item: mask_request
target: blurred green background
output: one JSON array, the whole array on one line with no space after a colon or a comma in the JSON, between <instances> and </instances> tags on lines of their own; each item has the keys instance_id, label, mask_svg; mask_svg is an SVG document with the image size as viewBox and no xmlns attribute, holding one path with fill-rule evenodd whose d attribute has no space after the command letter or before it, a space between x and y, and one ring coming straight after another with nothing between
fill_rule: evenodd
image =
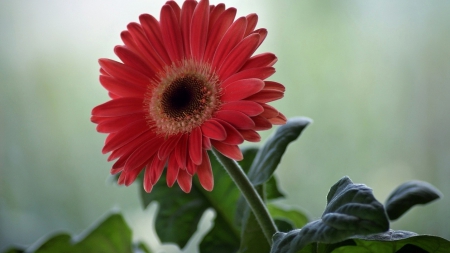
<instances>
[{"instance_id":1,"label":"blurred green background","mask_svg":"<svg viewBox=\"0 0 450 253\"><path fill-rule=\"evenodd\" d=\"M258 52L272 51L278 56L277 73L270 79L282 82L287 89L284 99L273 104L289 117L306 115L315 121L296 142L290 146L277 172L280 184L289 197L281 203L291 204L303 209L313 218L320 217L329 187L346 174L355 182L366 184L374 189L375 195L381 203L396 186L408 180L417 179L430 182L442 191L444 198L427 206L414 208L398 221L393 223L393 228L438 235L450 239L450 115L450 1L403 1L374 0L364 1L307 1L235 0L226 2L227 6L237 7L239 17L256 11L260 17L258 26L269 29L269 36ZM163 1L148 0L126 1L82 0L75 1L39 0L0 1L0 252L11 245L29 245L47 234L63 230L77 235L111 209L121 210L135 231L134 238L148 241L155 250L162 249L151 228L154 205L144 212L137 197L137 185L119 188L107 179L110 165L101 151L105 136L96 132L89 118L93 107L107 100L106 93L98 82L98 57L116 58L113 53L113 46L121 43L119 35L129 22L138 20L138 15L145 12L158 16ZM213 214L209 212L203 223L207 228ZM195 252L195 243L191 243L184 252ZM176 247L165 247L165 251L176 252ZM262 134L266 140L271 130Z\"/></svg>"}]
</instances>

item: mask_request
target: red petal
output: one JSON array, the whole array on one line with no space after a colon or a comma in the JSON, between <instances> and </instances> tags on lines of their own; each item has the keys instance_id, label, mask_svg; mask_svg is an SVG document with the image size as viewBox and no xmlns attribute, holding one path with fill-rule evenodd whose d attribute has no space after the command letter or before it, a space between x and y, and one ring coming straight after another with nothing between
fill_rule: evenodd
<instances>
[{"instance_id":1,"label":"red petal","mask_svg":"<svg viewBox=\"0 0 450 253\"><path fill-rule=\"evenodd\" d=\"M230 124L222 120L218 119L216 119L217 121L218 122L222 124L222 125L225 129L227 133L227 137L226 139L221 142L223 142L227 144L234 145L241 144L244 140L244 139L237 129L235 128Z\"/></svg>"},{"instance_id":2,"label":"red petal","mask_svg":"<svg viewBox=\"0 0 450 253\"><path fill-rule=\"evenodd\" d=\"M102 122L110 119L112 117L104 117L92 115L91 118L91 122L98 124Z\"/></svg>"},{"instance_id":3,"label":"red petal","mask_svg":"<svg viewBox=\"0 0 450 253\"><path fill-rule=\"evenodd\" d=\"M162 160L166 159L175 148L182 135L180 134L177 135L166 138L159 149L158 156L160 160Z\"/></svg>"},{"instance_id":4,"label":"red petal","mask_svg":"<svg viewBox=\"0 0 450 253\"><path fill-rule=\"evenodd\" d=\"M191 45L190 41L191 29L191 22L194 10L198 2L194 1L185 1L183 4L181 12L181 30L183 38L183 42L185 55L186 59L191 57Z\"/></svg>"},{"instance_id":5,"label":"red petal","mask_svg":"<svg viewBox=\"0 0 450 253\"><path fill-rule=\"evenodd\" d=\"M212 144L216 150L223 154L225 156L231 159L233 159L237 161L239 161L243 159L243 157L242 153L237 145L228 145L221 142L216 141L212 140Z\"/></svg>"},{"instance_id":6,"label":"red petal","mask_svg":"<svg viewBox=\"0 0 450 253\"><path fill-rule=\"evenodd\" d=\"M147 165L145 169L144 176L143 186L145 191L148 193L150 193L153 187L153 185L151 181L151 169L149 165Z\"/></svg>"},{"instance_id":7,"label":"red petal","mask_svg":"<svg viewBox=\"0 0 450 253\"><path fill-rule=\"evenodd\" d=\"M245 32L245 36L249 35L255 28L257 24L258 20L258 18L257 14L253 13L246 16L247 22L247 27Z\"/></svg>"},{"instance_id":8,"label":"red petal","mask_svg":"<svg viewBox=\"0 0 450 253\"><path fill-rule=\"evenodd\" d=\"M261 114L264 110L264 108L259 104L255 102L251 101L243 100L239 100L241 101L235 101L227 103L222 105L221 110L230 110L239 111L249 116L255 116Z\"/></svg>"},{"instance_id":9,"label":"red petal","mask_svg":"<svg viewBox=\"0 0 450 253\"><path fill-rule=\"evenodd\" d=\"M142 169L143 168L129 171L123 171L121 175L122 178L122 174L125 177L123 181L123 185L124 184L127 186L131 185L136 179L142 170Z\"/></svg>"},{"instance_id":10,"label":"red petal","mask_svg":"<svg viewBox=\"0 0 450 253\"><path fill-rule=\"evenodd\" d=\"M97 106L92 109L92 115L104 117L109 117L120 116L138 113L143 113L143 100L139 98L133 98L127 97L125 98L120 98L109 101Z\"/></svg>"},{"instance_id":11,"label":"red petal","mask_svg":"<svg viewBox=\"0 0 450 253\"><path fill-rule=\"evenodd\" d=\"M187 134L183 134L180 139L174 151L174 154L180 168L185 169L186 167L187 150L188 136Z\"/></svg>"},{"instance_id":12,"label":"red petal","mask_svg":"<svg viewBox=\"0 0 450 253\"><path fill-rule=\"evenodd\" d=\"M118 185L123 185L125 180L126 175L123 171L119 176L118 181L117 180Z\"/></svg>"},{"instance_id":13,"label":"red petal","mask_svg":"<svg viewBox=\"0 0 450 253\"><path fill-rule=\"evenodd\" d=\"M137 45L136 45L132 36L129 31L125 30L126 31L122 31L120 35L122 40L127 48L131 49L133 52L138 53L139 51Z\"/></svg>"},{"instance_id":14,"label":"red petal","mask_svg":"<svg viewBox=\"0 0 450 253\"><path fill-rule=\"evenodd\" d=\"M198 127L193 129L191 133L190 133L188 146L189 150L189 156L194 164L198 165L201 164L202 160L202 132L200 128L201 127Z\"/></svg>"},{"instance_id":15,"label":"red petal","mask_svg":"<svg viewBox=\"0 0 450 253\"><path fill-rule=\"evenodd\" d=\"M132 67L145 75L150 78L154 78L155 74L150 65L149 65L139 56L129 49L124 46L116 46L114 49L115 54L119 57L124 64Z\"/></svg>"},{"instance_id":16,"label":"red petal","mask_svg":"<svg viewBox=\"0 0 450 253\"><path fill-rule=\"evenodd\" d=\"M221 3L219 4L213 8L213 9L210 13L210 18L209 29L211 32L211 28L215 23L223 12L225 11L225 4Z\"/></svg>"},{"instance_id":17,"label":"red petal","mask_svg":"<svg viewBox=\"0 0 450 253\"><path fill-rule=\"evenodd\" d=\"M258 49L259 47L263 42L264 41L268 34L267 30L263 28L261 28L256 30L252 33L256 33L260 35L260 39L258 44L257 47Z\"/></svg>"},{"instance_id":18,"label":"red petal","mask_svg":"<svg viewBox=\"0 0 450 253\"><path fill-rule=\"evenodd\" d=\"M107 140L102 150L103 154L104 154L121 147L136 138L141 134L146 131L148 131L148 128L145 121L138 121L131 123L117 132L115 134L112 138Z\"/></svg>"},{"instance_id":19,"label":"red petal","mask_svg":"<svg viewBox=\"0 0 450 253\"><path fill-rule=\"evenodd\" d=\"M287 119L283 114L279 113L279 115L277 117L268 119L270 123L271 123L275 125L282 125L286 123L287 121Z\"/></svg>"},{"instance_id":20,"label":"red petal","mask_svg":"<svg viewBox=\"0 0 450 253\"><path fill-rule=\"evenodd\" d=\"M157 151L158 149L158 145L155 145L155 140L153 139L148 141L142 145L131 154L128 158L125 164L124 170L132 170L138 168L142 168L154 155Z\"/></svg>"},{"instance_id":21,"label":"red petal","mask_svg":"<svg viewBox=\"0 0 450 253\"><path fill-rule=\"evenodd\" d=\"M231 83L240 80L244 79L255 78L263 80L269 77L273 74L275 73L275 68L271 67L260 67L262 68L257 68L249 69L242 71L239 72L233 75L228 78L223 82L222 81L222 86L227 86Z\"/></svg>"},{"instance_id":22,"label":"red petal","mask_svg":"<svg viewBox=\"0 0 450 253\"><path fill-rule=\"evenodd\" d=\"M142 14L139 18L142 28L147 38L156 51L156 52L165 63L165 64L170 65L171 63L170 57L169 57L167 52L163 44L162 35L160 28L160 23L152 16L148 14Z\"/></svg>"},{"instance_id":23,"label":"red petal","mask_svg":"<svg viewBox=\"0 0 450 253\"><path fill-rule=\"evenodd\" d=\"M216 121L212 120L207 120L209 121L205 121L202 125L201 128L203 135L216 140L223 140L227 137L226 132L224 128L221 124Z\"/></svg>"},{"instance_id":24,"label":"red petal","mask_svg":"<svg viewBox=\"0 0 450 253\"><path fill-rule=\"evenodd\" d=\"M172 187L176 180L178 176L180 170L176 162L176 158L175 160L174 157L170 157L168 160L167 173L167 179L166 177L167 185L170 187Z\"/></svg>"},{"instance_id":25,"label":"red petal","mask_svg":"<svg viewBox=\"0 0 450 253\"><path fill-rule=\"evenodd\" d=\"M264 89L259 92L245 99L261 103L266 103L274 101L280 99L284 96L284 92L283 92L276 90L266 90Z\"/></svg>"},{"instance_id":26,"label":"red petal","mask_svg":"<svg viewBox=\"0 0 450 253\"><path fill-rule=\"evenodd\" d=\"M212 66L221 66L224 61L228 55L237 44L243 40L244 34L247 22L245 18L241 17L234 22L229 28L224 35L217 48L214 55Z\"/></svg>"},{"instance_id":27,"label":"red petal","mask_svg":"<svg viewBox=\"0 0 450 253\"><path fill-rule=\"evenodd\" d=\"M241 80L231 83L226 87L223 87L223 94L221 98L222 102L228 102L240 100L250 96L262 90L264 86L264 82L262 80L254 78L250 78L252 79L245 79Z\"/></svg>"},{"instance_id":28,"label":"red petal","mask_svg":"<svg viewBox=\"0 0 450 253\"><path fill-rule=\"evenodd\" d=\"M181 42L182 40L181 32L177 18L175 13L170 5L165 4L161 9L160 20L163 42L167 50L168 54L173 62L177 62L183 59L184 54L183 50L183 46Z\"/></svg>"},{"instance_id":29,"label":"red petal","mask_svg":"<svg viewBox=\"0 0 450 253\"><path fill-rule=\"evenodd\" d=\"M273 118L279 115L278 109L277 111L274 107L273 107L269 105L263 103L260 105L264 108L264 112L259 115L267 119Z\"/></svg>"},{"instance_id":30,"label":"red petal","mask_svg":"<svg viewBox=\"0 0 450 253\"><path fill-rule=\"evenodd\" d=\"M99 80L103 87L109 91L119 96L124 97L134 97L143 98L146 91L145 86L122 80L117 79L108 75L108 76L104 75L100 75Z\"/></svg>"},{"instance_id":31,"label":"red petal","mask_svg":"<svg viewBox=\"0 0 450 253\"><path fill-rule=\"evenodd\" d=\"M202 164L197 167L197 175L200 183L204 189L211 192L214 186L214 179L210 161L208 155L206 151L203 151L203 156L204 158Z\"/></svg>"},{"instance_id":32,"label":"red petal","mask_svg":"<svg viewBox=\"0 0 450 253\"><path fill-rule=\"evenodd\" d=\"M151 164L150 171L151 172L150 179L152 184L154 185L159 179L163 171L167 160L161 160L156 156L155 155Z\"/></svg>"},{"instance_id":33,"label":"red petal","mask_svg":"<svg viewBox=\"0 0 450 253\"><path fill-rule=\"evenodd\" d=\"M259 34L251 34L245 38L231 51L223 62L219 69L217 74L222 81L227 78L231 75L237 72L245 64L256 49L260 38Z\"/></svg>"},{"instance_id":34,"label":"red petal","mask_svg":"<svg viewBox=\"0 0 450 253\"><path fill-rule=\"evenodd\" d=\"M185 193L189 193L191 189L192 185L192 176L188 174L185 170L180 170L178 174L177 181L180 187Z\"/></svg>"},{"instance_id":35,"label":"red petal","mask_svg":"<svg viewBox=\"0 0 450 253\"><path fill-rule=\"evenodd\" d=\"M204 54L207 40L208 33L209 17L209 0L201 0L195 9L192 17L191 30L191 34L190 41L191 51L193 58L198 60L202 59Z\"/></svg>"},{"instance_id":36,"label":"red petal","mask_svg":"<svg viewBox=\"0 0 450 253\"><path fill-rule=\"evenodd\" d=\"M111 168L110 173L112 175L114 175L122 171L123 171L123 167L119 168Z\"/></svg>"},{"instance_id":37,"label":"red petal","mask_svg":"<svg viewBox=\"0 0 450 253\"><path fill-rule=\"evenodd\" d=\"M144 143L150 139L154 138L156 136L154 132L150 130L149 130L144 133L140 135L136 138L125 145L119 148L114 150L109 156L107 160L107 161L111 161L116 159L120 157L128 157L135 150ZM161 138L158 144L155 140L155 145L160 145L161 143ZM106 142L109 142L111 136ZM108 137L112 135L111 133Z\"/></svg>"},{"instance_id":38,"label":"red petal","mask_svg":"<svg viewBox=\"0 0 450 253\"><path fill-rule=\"evenodd\" d=\"M119 131L121 129L131 123L140 120L145 120L145 116L141 113L136 113L138 114L132 114L121 117L110 117L109 120L106 120L98 124L96 130L101 133L110 133Z\"/></svg>"},{"instance_id":39,"label":"red petal","mask_svg":"<svg viewBox=\"0 0 450 253\"><path fill-rule=\"evenodd\" d=\"M150 43L147 38L141 26L137 23L134 22L127 25L127 27L131 34L139 50L142 55L144 60L146 60L151 68L156 72L162 71L165 65L164 62L156 51L154 47Z\"/></svg>"},{"instance_id":40,"label":"red petal","mask_svg":"<svg viewBox=\"0 0 450 253\"><path fill-rule=\"evenodd\" d=\"M264 89L268 89L281 91L284 92L285 90L285 89L284 85L281 84L277 82L271 81L265 81L265 84Z\"/></svg>"},{"instance_id":41,"label":"red petal","mask_svg":"<svg viewBox=\"0 0 450 253\"><path fill-rule=\"evenodd\" d=\"M118 62L109 59L101 58L103 59L99 59L99 63L104 70L110 75L119 79L138 84L145 86L146 86L150 83L150 79L148 77L132 68L128 66Z\"/></svg>"},{"instance_id":42,"label":"red petal","mask_svg":"<svg viewBox=\"0 0 450 253\"><path fill-rule=\"evenodd\" d=\"M210 31L208 35L208 40L205 51L204 60L210 62L214 56L218 45L222 39L224 35L230 26L233 22L237 11L235 8L229 8L221 14L217 21L211 29L210 27Z\"/></svg>"},{"instance_id":43,"label":"red petal","mask_svg":"<svg viewBox=\"0 0 450 253\"><path fill-rule=\"evenodd\" d=\"M272 128L272 124L265 118L258 115L258 116L251 117L253 118L251 119L255 122L255 126L254 130L259 131L263 130L267 130L271 128Z\"/></svg>"},{"instance_id":44,"label":"red petal","mask_svg":"<svg viewBox=\"0 0 450 253\"><path fill-rule=\"evenodd\" d=\"M203 136L203 149L206 150L210 150L212 146L211 147L211 143L210 138L209 138L205 136Z\"/></svg>"},{"instance_id":45,"label":"red petal","mask_svg":"<svg viewBox=\"0 0 450 253\"><path fill-rule=\"evenodd\" d=\"M240 132L246 141L255 142L259 142L261 140L261 136L255 131L250 129L248 130L240 130Z\"/></svg>"},{"instance_id":46,"label":"red petal","mask_svg":"<svg viewBox=\"0 0 450 253\"><path fill-rule=\"evenodd\" d=\"M241 71L248 69L261 67L272 66L277 62L277 57L272 53L263 53L254 56L247 60L247 61L242 67L240 70Z\"/></svg>"},{"instance_id":47,"label":"red petal","mask_svg":"<svg viewBox=\"0 0 450 253\"><path fill-rule=\"evenodd\" d=\"M217 112L216 112L214 116L214 117L222 120L229 123L235 127L239 129L253 129L255 126L254 122L250 119L250 117L241 112L237 111L225 110L221 110Z\"/></svg>"},{"instance_id":48,"label":"red petal","mask_svg":"<svg viewBox=\"0 0 450 253\"><path fill-rule=\"evenodd\" d=\"M124 165L125 166L126 161L128 158L128 156L124 156L120 157L114 164L113 163L112 170L123 170L125 169Z\"/></svg>"},{"instance_id":49,"label":"red petal","mask_svg":"<svg viewBox=\"0 0 450 253\"><path fill-rule=\"evenodd\" d=\"M191 161L193 160L188 159L187 164L186 170L190 175L194 175L196 173L197 169L197 165L196 165Z\"/></svg>"},{"instance_id":50,"label":"red petal","mask_svg":"<svg viewBox=\"0 0 450 253\"><path fill-rule=\"evenodd\" d=\"M174 11L175 15L176 18L178 23L180 23L181 10L178 4L174 1L170 0L171 1L166 1L166 5L167 4L171 6L173 11Z\"/></svg>"}]
</instances>

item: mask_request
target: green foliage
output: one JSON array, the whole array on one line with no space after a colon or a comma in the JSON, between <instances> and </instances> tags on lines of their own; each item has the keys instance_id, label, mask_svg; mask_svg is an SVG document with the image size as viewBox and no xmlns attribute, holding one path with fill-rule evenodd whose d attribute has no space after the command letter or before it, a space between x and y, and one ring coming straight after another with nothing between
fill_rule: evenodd
<instances>
[{"instance_id":1,"label":"green foliage","mask_svg":"<svg viewBox=\"0 0 450 253\"><path fill-rule=\"evenodd\" d=\"M450 252L450 241L444 239L436 236L422 235L418 235L414 233L406 231L399 231L389 230L387 232L364 237L360 236L354 238L355 245L340 247L331 252L334 253L376 253L380 252L387 253L404 253L408 252L409 253L413 252L420 253L424 252L431 253L446 253Z\"/></svg>"},{"instance_id":2,"label":"green foliage","mask_svg":"<svg viewBox=\"0 0 450 253\"><path fill-rule=\"evenodd\" d=\"M277 185L273 174L286 150L288 145L299 137L302 132L312 121L307 118L300 117L289 119L286 124L278 128L275 133L257 153L248 171L248 175L249 179L253 184L263 200L277 198L283 196ZM238 210L236 217L237 222L242 225L240 252L252 253L255 252L268 252L270 248L259 225L256 220L255 216L250 211L249 207L242 197L238 203ZM288 216L284 216L283 221L291 224L295 224Z\"/></svg>"},{"instance_id":3,"label":"green foliage","mask_svg":"<svg viewBox=\"0 0 450 253\"><path fill-rule=\"evenodd\" d=\"M215 186L213 191L209 192L205 191L198 182L195 182L189 194L184 193L179 187L167 187L164 175L154 187L151 193L147 193L141 188L141 197L144 207L148 206L151 202L156 201L159 205L159 209L155 221L155 229L161 241L166 243L170 242L175 243L181 248L185 246L193 234L197 229L198 223L203 214L208 208L212 208L216 213L215 223L212 229L205 237L200 246L201 252L208 252L205 250L212 250L211 252L220 252L225 249L229 252L237 251L240 235L238 230L233 223L233 218L239 193L237 189L230 178L215 159L211 159L215 181Z\"/></svg>"},{"instance_id":4,"label":"green foliage","mask_svg":"<svg viewBox=\"0 0 450 253\"><path fill-rule=\"evenodd\" d=\"M300 228L307 224L308 220L308 219L305 214L295 209L290 208L286 209L278 206L272 203L268 203L267 207L271 215L274 219L284 220L290 223L291 223L294 228Z\"/></svg>"},{"instance_id":5,"label":"green foliage","mask_svg":"<svg viewBox=\"0 0 450 253\"><path fill-rule=\"evenodd\" d=\"M120 214L112 214L100 223L90 228L86 235L79 239L72 238L70 235L64 233L53 235L44 242L36 249L26 249L25 252L43 253L58 253L62 252L69 253L77 253L81 252L86 253L113 253L142 252L151 253L146 246L141 243L135 247L132 243L132 234L130 229L123 218ZM15 253L24 252L19 249L9 249L4 253Z\"/></svg>"},{"instance_id":6,"label":"green foliage","mask_svg":"<svg viewBox=\"0 0 450 253\"><path fill-rule=\"evenodd\" d=\"M279 127L275 133L258 152L248 173L248 176L253 185L257 186L266 183L271 177L278 166L285 151L290 143L298 138L301 133L312 121L311 119L303 117L290 118L285 125Z\"/></svg>"},{"instance_id":7,"label":"green foliage","mask_svg":"<svg viewBox=\"0 0 450 253\"><path fill-rule=\"evenodd\" d=\"M278 233L274 235L274 242L271 253L294 253L311 243L317 242L328 243L336 243L344 240L351 236L358 235L366 235L385 231L389 229L389 222L382 204L377 201L373 195L371 189L364 185L360 184L353 184L349 177L345 177L332 186L327 197L327 206L320 220L317 220L307 224L301 229L291 231L287 233Z\"/></svg>"},{"instance_id":8,"label":"green foliage","mask_svg":"<svg viewBox=\"0 0 450 253\"><path fill-rule=\"evenodd\" d=\"M240 193L229 176L219 163L210 155L215 181L214 190L210 192L204 191L198 182L194 184L190 194L185 194L176 187L170 189L166 186L164 177L155 185L151 193L146 193L141 188L141 197L144 208L153 201L159 202L159 209L155 223L155 229L162 242L176 243L181 249L185 246L197 228L200 219L205 210L212 208L216 213L213 228L206 234L200 244L200 252L246 252L270 252L270 246L264 236L259 225L243 199L239 199ZM308 118L296 118L288 121L286 125L280 127L274 135L261 150L254 148L243 148L244 160L239 162L244 172L253 175L254 183L259 183L257 187L258 192L269 200L279 198L284 196L278 187L276 180L272 175L289 143L298 138L303 129L311 122ZM304 224L305 216L299 212L295 213L293 210L284 212L274 205L272 209L282 220L294 225ZM285 213L285 217L280 217Z\"/></svg>"},{"instance_id":9,"label":"green foliage","mask_svg":"<svg viewBox=\"0 0 450 253\"><path fill-rule=\"evenodd\" d=\"M311 122L308 118L295 118L288 121L286 125L280 127L261 149L252 147L243 149L244 159L238 162L264 201L279 230L273 237L273 246L270 245L255 217L232 180L216 159L211 159L215 182L214 190L210 192L204 190L196 179L191 191L188 195L177 187L170 188L166 186L164 174L149 194L140 187L142 204L145 208L154 201L158 203L159 208L155 221L155 230L163 243L175 243L182 249L196 231L200 220L206 210L213 209L216 214L213 227L200 242L199 249L201 253L213 252L218 253L345 253L371 253L380 252L393 253L418 252L439 253L450 252L450 242L440 237L416 234L411 232L389 230L388 214L391 220L398 218L414 205L428 203L440 197L440 193L437 189L425 182L413 181L405 183L392 192L386 203L386 209L374 197L371 189L362 184L354 184L348 177L344 177L332 186L327 196L327 205L321 219L308 223L308 218L304 213L295 209L276 205L272 200L284 197L273 174L282 158L289 144L294 141ZM102 222L92 227L85 236L73 238L67 234L58 234L51 237L37 247L30 249L12 248L3 253L33 252L38 253L69 252L106 252L129 252L152 253L143 243L133 244L130 230L120 214L112 214Z\"/></svg>"},{"instance_id":10,"label":"green foliage","mask_svg":"<svg viewBox=\"0 0 450 253\"><path fill-rule=\"evenodd\" d=\"M419 204L426 204L437 199L442 195L439 190L427 182L413 180L405 183L397 187L390 195L387 200L385 204L387 213L390 220L396 220L406 212L413 206Z\"/></svg>"}]
</instances>

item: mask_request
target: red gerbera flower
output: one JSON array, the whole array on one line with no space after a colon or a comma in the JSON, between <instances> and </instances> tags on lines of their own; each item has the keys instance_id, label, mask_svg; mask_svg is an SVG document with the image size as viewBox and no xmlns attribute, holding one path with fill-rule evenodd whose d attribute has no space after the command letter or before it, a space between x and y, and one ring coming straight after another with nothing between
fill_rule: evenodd
<instances>
[{"instance_id":1,"label":"red gerbera flower","mask_svg":"<svg viewBox=\"0 0 450 253\"><path fill-rule=\"evenodd\" d=\"M100 59L100 83L108 90L111 100L94 108L91 120L98 125L97 132L108 133L102 153L111 152L108 161L118 159L112 167L111 174L121 173L118 184L130 185L144 168L144 189L149 193L167 165L167 185L172 186L176 180L183 191L189 192L192 185L192 176L197 174L201 185L207 190L213 190L213 177L207 150L214 148L231 159L242 160L242 154L237 145L246 141L257 142L261 138L256 131L269 129L274 124L285 124L286 117L266 103L282 98L285 88L279 82L263 81L275 72L273 66L277 59L273 53L264 53L252 56L267 35L266 29L255 29L258 15L252 14L235 20L236 8L225 8L225 4L209 5L208 0L195 1L186 0L181 7L174 1L169 1L162 7L159 21L149 14L139 16L140 23L130 23L121 35L124 45L116 46L114 50L122 63L108 59Z\"/></svg>"}]
</instances>

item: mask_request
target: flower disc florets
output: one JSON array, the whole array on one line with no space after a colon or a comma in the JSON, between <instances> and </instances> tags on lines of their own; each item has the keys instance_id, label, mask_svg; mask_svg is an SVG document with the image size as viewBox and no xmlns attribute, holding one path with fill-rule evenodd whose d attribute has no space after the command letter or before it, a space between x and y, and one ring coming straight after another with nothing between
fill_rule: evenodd
<instances>
[{"instance_id":1,"label":"flower disc florets","mask_svg":"<svg viewBox=\"0 0 450 253\"><path fill-rule=\"evenodd\" d=\"M157 132L166 136L171 135L190 132L193 128L197 127L210 118L220 105L219 94L219 82L217 77L209 65L202 63L198 63L193 60L184 60L179 64L175 64L167 68L159 76L147 93L146 106L148 109L147 119L150 124L156 126Z\"/></svg>"}]
</instances>

